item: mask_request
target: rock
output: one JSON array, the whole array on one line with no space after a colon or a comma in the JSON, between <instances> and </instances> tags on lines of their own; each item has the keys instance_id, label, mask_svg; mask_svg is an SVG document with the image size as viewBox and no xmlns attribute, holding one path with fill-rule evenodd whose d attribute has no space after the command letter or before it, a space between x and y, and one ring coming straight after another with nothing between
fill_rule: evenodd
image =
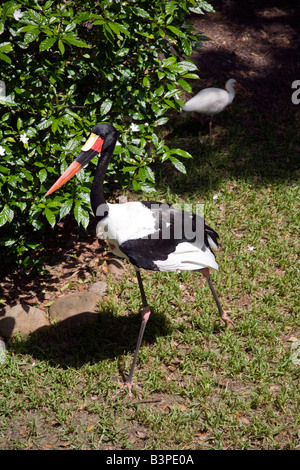
<instances>
[{"instance_id":1,"label":"rock","mask_svg":"<svg viewBox=\"0 0 300 470\"><path fill-rule=\"evenodd\" d=\"M95 293L101 297L103 296L105 292L107 287L107 283L103 281L98 281L94 283L93 283L90 288L90 292L94 292Z\"/></svg>"},{"instance_id":2,"label":"rock","mask_svg":"<svg viewBox=\"0 0 300 470\"><path fill-rule=\"evenodd\" d=\"M123 262L121 260L114 258L107 260L108 272L108 273L115 274L113 275L119 276L123 275L123 273L125 269Z\"/></svg>"},{"instance_id":3,"label":"rock","mask_svg":"<svg viewBox=\"0 0 300 470\"><path fill-rule=\"evenodd\" d=\"M6 347L5 343L1 337L0 338L0 364L4 364L5 362Z\"/></svg>"},{"instance_id":4,"label":"rock","mask_svg":"<svg viewBox=\"0 0 300 470\"><path fill-rule=\"evenodd\" d=\"M23 333L26 337L32 332L46 328L50 326L50 323L44 311L34 307L24 304L18 304L12 307L7 306L0 313L0 335L7 339L17 333Z\"/></svg>"},{"instance_id":5,"label":"rock","mask_svg":"<svg viewBox=\"0 0 300 470\"><path fill-rule=\"evenodd\" d=\"M96 318L98 312L96 312L98 303L101 297L94 292L78 292L60 297L52 303L49 309L49 316L51 321L63 321L66 326L77 326L84 322L84 321Z\"/></svg>"}]
</instances>

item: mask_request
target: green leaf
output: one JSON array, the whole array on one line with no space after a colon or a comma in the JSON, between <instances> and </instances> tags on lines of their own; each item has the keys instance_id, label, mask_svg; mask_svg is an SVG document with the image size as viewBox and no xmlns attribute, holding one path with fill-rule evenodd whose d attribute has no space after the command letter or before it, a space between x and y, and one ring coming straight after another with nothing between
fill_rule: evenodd
<instances>
[{"instance_id":1,"label":"green leaf","mask_svg":"<svg viewBox=\"0 0 300 470\"><path fill-rule=\"evenodd\" d=\"M52 123L54 118L52 117L48 118L50 119L45 118L40 121L37 125L37 127L39 130L43 130L51 126Z\"/></svg>"},{"instance_id":2,"label":"green leaf","mask_svg":"<svg viewBox=\"0 0 300 470\"><path fill-rule=\"evenodd\" d=\"M85 229L86 229L89 223L89 213L81 206L79 201L77 201L75 205L74 212L75 218L78 224L80 224L81 223Z\"/></svg>"},{"instance_id":3,"label":"green leaf","mask_svg":"<svg viewBox=\"0 0 300 470\"><path fill-rule=\"evenodd\" d=\"M159 143L159 141L157 135L153 133L152 136L152 140L156 148L158 147Z\"/></svg>"},{"instance_id":4,"label":"green leaf","mask_svg":"<svg viewBox=\"0 0 300 470\"><path fill-rule=\"evenodd\" d=\"M73 126L75 121L74 117L73 116L69 114L65 114L62 118L61 121L65 123L69 126Z\"/></svg>"},{"instance_id":5,"label":"green leaf","mask_svg":"<svg viewBox=\"0 0 300 470\"><path fill-rule=\"evenodd\" d=\"M194 64L190 62L186 61L181 61L183 62L179 62L169 67L169 68L172 72L183 73L195 70L197 70L197 66Z\"/></svg>"},{"instance_id":6,"label":"green leaf","mask_svg":"<svg viewBox=\"0 0 300 470\"><path fill-rule=\"evenodd\" d=\"M129 33L128 29L123 25L119 23L110 21L108 23L109 28L116 34L118 35L121 33L128 35Z\"/></svg>"},{"instance_id":7,"label":"green leaf","mask_svg":"<svg viewBox=\"0 0 300 470\"><path fill-rule=\"evenodd\" d=\"M73 152L76 148L77 149L81 141L81 138L77 137L70 139L67 143L64 148L65 151Z\"/></svg>"},{"instance_id":8,"label":"green leaf","mask_svg":"<svg viewBox=\"0 0 300 470\"><path fill-rule=\"evenodd\" d=\"M76 23L72 22L68 24L65 29L65 32L71 31L76 28Z\"/></svg>"},{"instance_id":9,"label":"green leaf","mask_svg":"<svg viewBox=\"0 0 300 470\"><path fill-rule=\"evenodd\" d=\"M25 32L32 31L38 29L36 25L29 24L31 25L27 25L19 29L19 32Z\"/></svg>"},{"instance_id":10,"label":"green leaf","mask_svg":"<svg viewBox=\"0 0 300 470\"><path fill-rule=\"evenodd\" d=\"M0 44L0 51L3 52L9 52L13 50L13 48L10 42L5 42Z\"/></svg>"},{"instance_id":11,"label":"green leaf","mask_svg":"<svg viewBox=\"0 0 300 470\"><path fill-rule=\"evenodd\" d=\"M140 185L140 189L143 191L147 193L151 193L151 192L155 191L155 190L154 186L149 183L142 182Z\"/></svg>"},{"instance_id":12,"label":"green leaf","mask_svg":"<svg viewBox=\"0 0 300 470\"><path fill-rule=\"evenodd\" d=\"M174 64L176 63L176 57L174 56L172 56L164 60L163 61L163 67L169 67Z\"/></svg>"},{"instance_id":13,"label":"green leaf","mask_svg":"<svg viewBox=\"0 0 300 470\"><path fill-rule=\"evenodd\" d=\"M41 169L38 173L38 177L41 183L43 183L47 178L47 173L46 169Z\"/></svg>"},{"instance_id":14,"label":"green leaf","mask_svg":"<svg viewBox=\"0 0 300 470\"><path fill-rule=\"evenodd\" d=\"M164 92L164 86L162 85L154 91L154 96L157 97L161 96Z\"/></svg>"},{"instance_id":15,"label":"green leaf","mask_svg":"<svg viewBox=\"0 0 300 470\"><path fill-rule=\"evenodd\" d=\"M55 133L59 126L61 121L58 119L54 119L52 123L51 128L52 132Z\"/></svg>"},{"instance_id":16,"label":"green leaf","mask_svg":"<svg viewBox=\"0 0 300 470\"><path fill-rule=\"evenodd\" d=\"M178 84L186 91L191 93L192 92L192 88L190 84L183 79L181 77L178 81Z\"/></svg>"},{"instance_id":17,"label":"green leaf","mask_svg":"<svg viewBox=\"0 0 300 470\"><path fill-rule=\"evenodd\" d=\"M155 177L154 173L151 168L150 168L147 166L144 167L146 173L147 179L148 179L153 183L155 183Z\"/></svg>"},{"instance_id":18,"label":"green leaf","mask_svg":"<svg viewBox=\"0 0 300 470\"><path fill-rule=\"evenodd\" d=\"M177 8L177 2L173 1L170 1L165 4L165 11L167 15L171 14L175 13L174 12Z\"/></svg>"},{"instance_id":19,"label":"green leaf","mask_svg":"<svg viewBox=\"0 0 300 470\"><path fill-rule=\"evenodd\" d=\"M57 200L50 200L47 204L47 206L48 208L52 207L56 207L61 206L61 202Z\"/></svg>"},{"instance_id":20,"label":"green leaf","mask_svg":"<svg viewBox=\"0 0 300 470\"><path fill-rule=\"evenodd\" d=\"M73 200L69 199L63 203L60 209L60 219L61 219L67 215L71 210L73 204Z\"/></svg>"},{"instance_id":21,"label":"green leaf","mask_svg":"<svg viewBox=\"0 0 300 470\"><path fill-rule=\"evenodd\" d=\"M135 191L139 191L141 188L141 183L137 181L134 179L132 182L132 186L134 190Z\"/></svg>"},{"instance_id":22,"label":"green leaf","mask_svg":"<svg viewBox=\"0 0 300 470\"><path fill-rule=\"evenodd\" d=\"M0 53L0 60L1 60L9 64L11 64L11 60L10 57L5 54L1 52Z\"/></svg>"},{"instance_id":23,"label":"green leaf","mask_svg":"<svg viewBox=\"0 0 300 470\"><path fill-rule=\"evenodd\" d=\"M56 41L56 38L54 37L51 37L47 38L40 43L39 50L41 52L48 49L52 47ZM28 34L30 34L29 32Z\"/></svg>"},{"instance_id":24,"label":"green leaf","mask_svg":"<svg viewBox=\"0 0 300 470\"><path fill-rule=\"evenodd\" d=\"M150 14L145 10L139 7L135 7L131 9L133 10L133 12L138 16L145 18L150 18Z\"/></svg>"},{"instance_id":25,"label":"green leaf","mask_svg":"<svg viewBox=\"0 0 300 470\"><path fill-rule=\"evenodd\" d=\"M34 29L26 33L24 37L24 41L26 44L30 44L28 43L32 42L38 38L39 34L39 30L36 26Z\"/></svg>"},{"instance_id":26,"label":"green leaf","mask_svg":"<svg viewBox=\"0 0 300 470\"><path fill-rule=\"evenodd\" d=\"M1 239L0 240L0 246L7 246L7 247L11 246L16 243L17 240L13 239L9 239L7 238L3 239L3 238Z\"/></svg>"},{"instance_id":27,"label":"green leaf","mask_svg":"<svg viewBox=\"0 0 300 470\"><path fill-rule=\"evenodd\" d=\"M133 172L139 167L133 165L132 166L128 166L122 167L122 172L128 173Z\"/></svg>"},{"instance_id":28,"label":"green leaf","mask_svg":"<svg viewBox=\"0 0 300 470\"><path fill-rule=\"evenodd\" d=\"M190 79L199 79L199 76L197 74L193 73L186 73L188 74L184 74L183 78Z\"/></svg>"},{"instance_id":29,"label":"green leaf","mask_svg":"<svg viewBox=\"0 0 300 470\"><path fill-rule=\"evenodd\" d=\"M7 168L1 165L0 166L0 173L9 174L10 172L11 171Z\"/></svg>"},{"instance_id":30,"label":"green leaf","mask_svg":"<svg viewBox=\"0 0 300 470\"><path fill-rule=\"evenodd\" d=\"M144 76L143 81L143 85L147 88L151 87L150 86L150 81L148 76Z\"/></svg>"},{"instance_id":31,"label":"green leaf","mask_svg":"<svg viewBox=\"0 0 300 470\"><path fill-rule=\"evenodd\" d=\"M35 10L31 9L29 10L28 11L29 15L33 21L39 25L42 25L44 20L43 16Z\"/></svg>"},{"instance_id":32,"label":"green leaf","mask_svg":"<svg viewBox=\"0 0 300 470\"><path fill-rule=\"evenodd\" d=\"M190 41L186 38L182 38L181 41L182 47L185 55L190 56L192 52L192 45Z\"/></svg>"},{"instance_id":33,"label":"green leaf","mask_svg":"<svg viewBox=\"0 0 300 470\"><path fill-rule=\"evenodd\" d=\"M101 20L96 20L93 22L93 26L96 25L94 26L98 25L102 25L106 23L107 22L103 19L99 19Z\"/></svg>"},{"instance_id":34,"label":"green leaf","mask_svg":"<svg viewBox=\"0 0 300 470\"><path fill-rule=\"evenodd\" d=\"M64 55L65 49L65 47L62 40L60 39L59 38L58 45L59 49L62 55Z\"/></svg>"},{"instance_id":35,"label":"green leaf","mask_svg":"<svg viewBox=\"0 0 300 470\"><path fill-rule=\"evenodd\" d=\"M144 154L144 150L141 148L134 145L128 144L130 145L127 145L128 150L133 154L136 154L140 156Z\"/></svg>"},{"instance_id":36,"label":"green leaf","mask_svg":"<svg viewBox=\"0 0 300 470\"><path fill-rule=\"evenodd\" d=\"M119 34L120 33L120 29L118 24L113 22L108 22L108 25L112 31L116 34Z\"/></svg>"},{"instance_id":37,"label":"green leaf","mask_svg":"<svg viewBox=\"0 0 300 470\"><path fill-rule=\"evenodd\" d=\"M157 120L155 122L156 125L162 125L166 123L167 121L168 123L169 118L167 117L163 117L161 118L160 118Z\"/></svg>"},{"instance_id":38,"label":"green leaf","mask_svg":"<svg viewBox=\"0 0 300 470\"><path fill-rule=\"evenodd\" d=\"M181 31L179 29L175 27L170 25L171 26L167 26L167 27L169 30L170 31L177 36L178 36L182 38L186 38L186 35Z\"/></svg>"},{"instance_id":39,"label":"green leaf","mask_svg":"<svg viewBox=\"0 0 300 470\"><path fill-rule=\"evenodd\" d=\"M0 226L4 225L7 222L11 222L14 216L14 212L6 203L5 205L3 208L3 209L0 214Z\"/></svg>"},{"instance_id":40,"label":"green leaf","mask_svg":"<svg viewBox=\"0 0 300 470\"><path fill-rule=\"evenodd\" d=\"M23 120L19 117L18 116L17 123L17 128L19 132L20 130L21 128L22 130L23 124Z\"/></svg>"},{"instance_id":41,"label":"green leaf","mask_svg":"<svg viewBox=\"0 0 300 470\"><path fill-rule=\"evenodd\" d=\"M46 207L44 211L44 213L48 221L52 228L54 226L56 222L56 218L54 213L47 207Z\"/></svg>"},{"instance_id":42,"label":"green leaf","mask_svg":"<svg viewBox=\"0 0 300 470\"><path fill-rule=\"evenodd\" d=\"M169 156L169 158L172 163L175 167L176 169L185 174L186 174L186 170L184 164L176 158L172 156Z\"/></svg>"},{"instance_id":43,"label":"green leaf","mask_svg":"<svg viewBox=\"0 0 300 470\"><path fill-rule=\"evenodd\" d=\"M128 54L130 50L130 48L123 48L121 49L117 51L116 50L115 56L119 57L123 57L127 55L128 55Z\"/></svg>"},{"instance_id":44,"label":"green leaf","mask_svg":"<svg viewBox=\"0 0 300 470\"><path fill-rule=\"evenodd\" d=\"M174 149L171 149L169 150L170 154L175 154L181 156L185 158L193 158L191 154L188 152L178 148Z\"/></svg>"},{"instance_id":45,"label":"green leaf","mask_svg":"<svg viewBox=\"0 0 300 470\"><path fill-rule=\"evenodd\" d=\"M112 106L113 102L111 101L113 100L107 99L101 104L100 109L100 114L103 116L107 114L110 110Z\"/></svg>"},{"instance_id":46,"label":"green leaf","mask_svg":"<svg viewBox=\"0 0 300 470\"><path fill-rule=\"evenodd\" d=\"M215 11L212 5L207 2L202 0L201 2L196 2L196 5L191 7L190 10L195 13L198 14L202 14L205 12L203 11L211 12L215 12Z\"/></svg>"},{"instance_id":47,"label":"green leaf","mask_svg":"<svg viewBox=\"0 0 300 470\"><path fill-rule=\"evenodd\" d=\"M85 47L85 48L89 47L87 43L86 42L82 40L77 38L73 33L70 33L63 36L62 37L63 40L72 45L74 45L78 47Z\"/></svg>"},{"instance_id":48,"label":"green leaf","mask_svg":"<svg viewBox=\"0 0 300 470\"><path fill-rule=\"evenodd\" d=\"M0 97L0 104L8 106L16 106L17 104L12 98L9 94L8 96L4 97ZM1 57L1 52L0 54L0 59Z\"/></svg>"},{"instance_id":49,"label":"green leaf","mask_svg":"<svg viewBox=\"0 0 300 470\"><path fill-rule=\"evenodd\" d=\"M91 12L89 11L83 11L85 12L80 12L75 15L74 20L76 23L80 23L85 21L93 19L91 17ZM100 20L103 22L104 22L104 20ZM94 24L97 22L95 21L93 24ZM95 17L94 15L93 18ZM97 21L99 21L98 19Z\"/></svg>"},{"instance_id":50,"label":"green leaf","mask_svg":"<svg viewBox=\"0 0 300 470\"><path fill-rule=\"evenodd\" d=\"M147 177L146 171L144 167L141 167L138 172L138 176L141 181L145 182L145 181Z\"/></svg>"}]
</instances>

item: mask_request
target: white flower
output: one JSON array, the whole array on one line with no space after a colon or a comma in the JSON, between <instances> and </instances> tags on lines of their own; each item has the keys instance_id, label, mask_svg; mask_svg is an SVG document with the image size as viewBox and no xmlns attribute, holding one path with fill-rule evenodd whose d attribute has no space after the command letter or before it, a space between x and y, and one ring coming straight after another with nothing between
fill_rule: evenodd
<instances>
[{"instance_id":1,"label":"white flower","mask_svg":"<svg viewBox=\"0 0 300 470\"><path fill-rule=\"evenodd\" d=\"M4 156L6 152L4 148L1 146L0 147L0 156Z\"/></svg>"},{"instance_id":2,"label":"white flower","mask_svg":"<svg viewBox=\"0 0 300 470\"><path fill-rule=\"evenodd\" d=\"M247 248L248 251L254 251L255 249L255 247L253 246L248 245Z\"/></svg>"},{"instance_id":3,"label":"white flower","mask_svg":"<svg viewBox=\"0 0 300 470\"><path fill-rule=\"evenodd\" d=\"M218 199L218 194L214 194L216 195L213 195L213 199L215 200Z\"/></svg>"},{"instance_id":4,"label":"white flower","mask_svg":"<svg viewBox=\"0 0 300 470\"><path fill-rule=\"evenodd\" d=\"M29 139L26 135L26 133L22 134L20 136L20 141L25 144L28 143Z\"/></svg>"},{"instance_id":5,"label":"white flower","mask_svg":"<svg viewBox=\"0 0 300 470\"><path fill-rule=\"evenodd\" d=\"M139 131L139 126L133 123L130 125L130 129L132 132L136 132Z\"/></svg>"},{"instance_id":6,"label":"white flower","mask_svg":"<svg viewBox=\"0 0 300 470\"><path fill-rule=\"evenodd\" d=\"M24 13L22 13L20 9L16 10L15 10L13 14L14 17L16 21L18 21L23 17Z\"/></svg>"}]
</instances>

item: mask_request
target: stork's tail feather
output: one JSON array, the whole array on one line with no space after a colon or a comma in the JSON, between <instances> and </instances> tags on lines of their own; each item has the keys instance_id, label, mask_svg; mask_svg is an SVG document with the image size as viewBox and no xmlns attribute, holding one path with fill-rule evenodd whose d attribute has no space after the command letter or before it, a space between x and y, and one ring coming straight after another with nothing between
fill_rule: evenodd
<instances>
[{"instance_id":1,"label":"stork's tail feather","mask_svg":"<svg viewBox=\"0 0 300 470\"><path fill-rule=\"evenodd\" d=\"M219 236L216 231L211 228L207 225L205 223L205 229L204 227L205 235L205 243L211 248L209 249L213 249L217 250L219 245L218 240Z\"/></svg>"}]
</instances>

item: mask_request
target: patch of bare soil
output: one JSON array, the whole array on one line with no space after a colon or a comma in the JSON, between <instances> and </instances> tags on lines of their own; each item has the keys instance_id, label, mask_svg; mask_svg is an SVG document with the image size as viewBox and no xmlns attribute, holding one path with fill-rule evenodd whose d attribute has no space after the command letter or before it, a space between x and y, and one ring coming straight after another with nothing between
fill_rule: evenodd
<instances>
[{"instance_id":1,"label":"patch of bare soil","mask_svg":"<svg viewBox=\"0 0 300 470\"><path fill-rule=\"evenodd\" d=\"M90 283L103 278L102 274L106 276L107 268L105 261L107 257L107 244L96 239L96 228L92 222L87 232L77 226L76 222L68 218L64 222L59 224L54 231L50 229L44 240L44 250L38 254L43 261L44 273L34 273L14 269L10 272L2 273L0 287L0 299L3 306L8 305L12 306L19 302L45 309L59 296L69 291L83 291L89 288Z\"/></svg>"}]
</instances>

